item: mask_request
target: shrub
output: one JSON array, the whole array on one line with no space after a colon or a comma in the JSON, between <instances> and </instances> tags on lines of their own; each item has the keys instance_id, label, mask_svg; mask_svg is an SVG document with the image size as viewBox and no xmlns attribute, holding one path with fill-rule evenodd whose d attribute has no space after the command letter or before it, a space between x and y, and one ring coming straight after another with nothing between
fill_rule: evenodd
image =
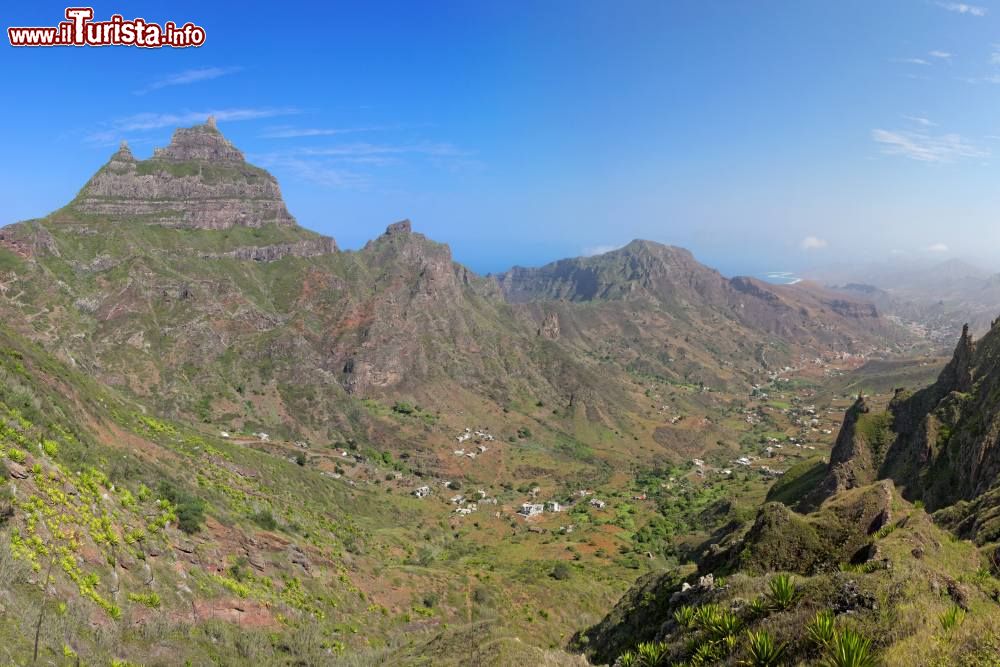
<instances>
[{"instance_id":1,"label":"shrub","mask_svg":"<svg viewBox=\"0 0 1000 667\"><path fill-rule=\"evenodd\" d=\"M265 509L258 512L251 517L254 522L263 529L274 531L277 527L277 522L270 510Z\"/></svg>"},{"instance_id":2,"label":"shrub","mask_svg":"<svg viewBox=\"0 0 1000 667\"><path fill-rule=\"evenodd\" d=\"M201 528L204 518L204 504L200 499L190 498L183 503L177 506L176 512L178 519L178 525L180 529L186 533L191 534L198 532Z\"/></svg>"},{"instance_id":3,"label":"shrub","mask_svg":"<svg viewBox=\"0 0 1000 667\"><path fill-rule=\"evenodd\" d=\"M791 576L786 574L781 574L776 576L769 581L769 590L767 597L770 608L777 610L785 610L794 605L801 595Z\"/></svg>"},{"instance_id":4,"label":"shrub","mask_svg":"<svg viewBox=\"0 0 1000 667\"><path fill-rule=\"evenodd\" d=\"M295 459L295 463L300 466L306 466L307 460L305 454L300 452L296 455Z\"/></svg>"},{"instance_id":5,"label":"shrub","mask_svg":"<svg viewBox=\"0 0 1000 667\"><path fill-rule=\"evenodd\" d=\"M821 664L825 667L874 667L879 663L871 652L871 640L863 637L855 631L848 629L837 635L826 658Z\"/></svg>"},{"instance_id":6,"label":"shrub","mask_svg":"<svg viewBox=\"0 0 1000 667\"><path fill-rule=\"evenodd\" d=\"M756 667L770 667L781 664L784 658L786 647L786 643L776 644L770 634L765 631L754 632L749 630L747 634L748 642L746 659L742 660L740 664Z\"/></svg>"},{"instance_id":7,"label":"shrub","mask_svg":"<svg viewBox=\"0 0 1000 667\"><path fill-rule=\"evenodd\" d=\"M160 495L175 506L179 528L186 533L191 534L199 531L204 520L204 502L180 489L168 481L163 481L160 485Z\"/></svg>"},{"instance_id":8,"label":"shrub","mask_svg":"<svg viewBox=\"0 0 1000 667\"><path fill-rule=\"evenodd\" d=\"M561 562L556 564L552 571L550 576L554 579L562 581L570 578L571 574L571 570L570 566L563 562Z\"/></svg>"},{"instance_id":9,"label":"shrub","mask_svg":"<svg viewBox=\"0 0 1000 667\"><path fill-rule=\"evenodd\" d=\"M14 448L10 448L7 452L8 458L16 463L21 464L25 463L26 459L26 455L24 451Z\"/></svg>"}]
</instances>

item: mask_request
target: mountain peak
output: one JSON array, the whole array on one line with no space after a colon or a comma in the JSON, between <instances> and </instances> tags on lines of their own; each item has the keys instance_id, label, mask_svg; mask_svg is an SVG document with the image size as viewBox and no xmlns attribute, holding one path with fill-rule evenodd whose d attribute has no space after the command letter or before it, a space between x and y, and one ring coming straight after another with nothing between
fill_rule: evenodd
<instances>
[{"instance_id":1,"label":"mountain peak","mask_svg":"<svg viewBox=\"0 0 1000 667\"><path fill-rule=\"evenodd\" d=\"M391 224L387 226L385 233L386 236L398 235L403 234L408 234L412 232L412 225L410 219L405 219Z\"/></svg>"},{"instance_id":2,"label":"mountain peak","mask_svg":"<svg viewBox=\"0 0 1000 667\"><path fill-rule=\"evenodd\" d=\"M70 210L118 219L140 219L148 223L172 227L204 229L226 229L232 227L261 227L266 225L295 226L295 221L286 208L276 179L266 171L246 162L243 153L227 140L219 130L212 116L203 124L175 130L169 145L155 150L150 160L136 160L125 141L106 164L88 182L70 205Z\"/></svg>"},{"instance_id":3,"label":"mountain peak","mask_svg":"<svg viewBox=\"0 0 1000 667\"><path fill-rule=\"evenodd\" d=\"M153 158L178 162L199 161L222 163L245 163L244 154L230 143L218 129L214 117L210 116L204 124L186 128L176 128L170 143L166 148L155 149Z\"/></svg>"},{"instance_id":4,"label":"mountain peak","mask_svg":"<svg viewBox=\"0 0 1000 667\"><path fill-rule=\"evenodd\" d=\"M134 162L135 158L126 141L122 140L120 143L119 149L111 158L112 161L127 162Z\"/></svg>"}]
</instances>

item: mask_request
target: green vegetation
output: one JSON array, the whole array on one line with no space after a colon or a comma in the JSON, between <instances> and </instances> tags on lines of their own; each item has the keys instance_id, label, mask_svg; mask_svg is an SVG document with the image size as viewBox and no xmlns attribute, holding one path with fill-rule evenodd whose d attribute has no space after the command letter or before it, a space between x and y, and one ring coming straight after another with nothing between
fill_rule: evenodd
<instances>
[{"instance_id":1,"label":"green vegetation","mask_svg":"<svg viewBox=\"0 0 1000 667\"><path fill-rule=\"evenodd\" d=\"M879 664L876 658L871 652L871 640L863 637L855 631L848 629L837 634L822 663L826 667L874 667Z\"/></svg>"},{"instance_id":2,"label":"green vegetation","mask_svg":"<svg viewBox=\"0 0 1000 667\"><path fill-rule=\"evenodd\" d=\"M814 490L826 475L827 469L826 463L818 457L813 457L796 463L786 471L775 483L768 492L766 500L770 502L780 502L788 506L794 506L810 492Z\"/></svg>"},{"instance_id":3,"label":"green vegetation","mask_svg":"<svg viewBox=\"0 0 1000 667\"><path fill-rule=\"evenodd\" d=\"M786 644L776 642L767 631L747 631L747 656L740 664L756 667L772 667L782 663L786 652Z\"/></svg>"},{"instance_id":4,"label":"green vegetation","mask_svg":"<svg viewBox=\"0 0 1000 667\"><path fill-rule=\"evenodd\" d=\"M160 496L173 505L178 521L178 527L186 533L191 534L198 532L201 528L204 521L205 502L189 494L179 487L168 481L164 480L160 485L159 490Z\"/></svg>"},{"instance_id":5,"label":"green vegetation","mask_svg":"<svg viewBox=\"0 0 1000 667\"><path fill-rule=\"evenodd\" d=\"M952 630L964 622L966 613L964 609L957 605L953 605L938 618L942 629L947 632Z\"/></svg>"},{"instance_id":6,"label":"green vegetation","mask_svg":"<svg viewBox=\"0 0 1000 667\"><path fill-rule=\"evenodd\" d=\"M788 609L798 601L802 595L791 576L786 574L780 574L775 576L768 582L769 590L767 594L768 603L771 609L779 611L783 611Z\"/></svg>"},{"instance_id":7,"label":"green vegetation","mask_svg":"<svg viewBox=\"0 0 1000 667\"><path fill-rule=\"evenodd\" d=\"M836 639L836 632L834 614L828 610L817 612L817 613L807 627L808 634L811 641L821 648L825 649L833 645Z\"/></svg>"}]
</instances>

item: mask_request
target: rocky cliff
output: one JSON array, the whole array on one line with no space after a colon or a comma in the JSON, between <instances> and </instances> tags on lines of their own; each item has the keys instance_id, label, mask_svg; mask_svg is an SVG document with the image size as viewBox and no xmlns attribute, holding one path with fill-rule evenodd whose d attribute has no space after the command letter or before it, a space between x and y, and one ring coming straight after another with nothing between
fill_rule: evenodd
<instances>
[{"instance_id":1,"label":"rocky cliff","mask_svg":"<svg viewBox=\"0 0 1000 667\"><path fill-rule=\"evenodd\" d=\"M872 483L875 479L893 480L907 499L921 501L931 510L940 510L952 524L962 523L969 535L982 543L1000 541L1000 327L997 322L979 342L974 340L965 326L951 358L934 384L911 393L900 387L886 409L875 410L861 397L847 413L824 480L802 505L809 509L842 491Z\"/></svg>"},{"instance_id":2,"label":"rocky cliff","mask_svg":"<svg viewBox=\"0 0 1000 667\"><path fill-rule=\"evenodd\" d=\"M246 163L243 154L224 138L211 118L204 125L178 129L167 147L156 150L149 160L136 160L125 143L84 187L70 206L74 211L107 217L135 219L166 226L200 229L224 229L236 226L257 228L270 224L289 226L296 224L284 203L276 179L265 171Z\"/></svg>"}]
</instances>

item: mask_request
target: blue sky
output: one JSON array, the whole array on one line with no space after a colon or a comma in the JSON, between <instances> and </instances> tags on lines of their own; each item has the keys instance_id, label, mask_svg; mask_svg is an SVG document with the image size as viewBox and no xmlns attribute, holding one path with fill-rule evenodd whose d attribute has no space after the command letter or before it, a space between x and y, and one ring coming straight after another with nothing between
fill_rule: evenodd
<instances>
[{"instance_id":1,"label":"blue sky","mask_svg":"<svg viewBox=\"0 0 1000 667\"><path fill-rule=\"evenodd\" d=\"M254 161L277 175L290 209L302 225L334 236L343 247L357 248L399 218L410 217L418 231L451 245L457 259L483 273L597 251L641 237L683 246L728 274L800 269L829 262L897 257L969 256L1000 267L1000 4L900 0L817 2L632 1L280 3L240 3L240 14L206 3L134 1L94 5L98 20L117 12L155 22L190 20L207 28L207 44L197 49L82 48L0 49L4 90L0 192L3 224L44 214L66 203L125 138L140 158L168 142L173 126L194 124L213 111L223 132ZM66 5L42 1L4 9L4 25L56 25Z\"/></svg>"}]
</instances>

